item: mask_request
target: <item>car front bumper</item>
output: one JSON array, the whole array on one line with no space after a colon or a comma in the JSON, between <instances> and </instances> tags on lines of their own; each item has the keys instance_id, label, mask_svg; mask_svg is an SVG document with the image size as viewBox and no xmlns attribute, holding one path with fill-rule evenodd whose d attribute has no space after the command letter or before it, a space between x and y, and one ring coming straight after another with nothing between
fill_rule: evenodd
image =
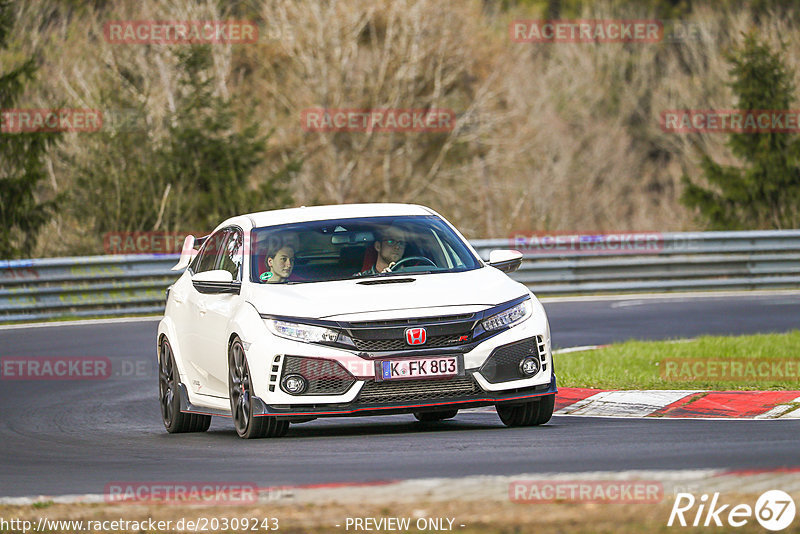
<instances>
[{"instance_id":1,"label":"car front bumper","mask_svg":"<svg viewBox=\"0 0 800 534\"><path fill-rule=\"evenodd\" d=\"M267 405L262 399L257 399L260 409L256 416L310 417L362 416L398 414L455 409L464 409L495 405L500 403L515 404L533 401L540 397L557 393L556 378L553 373L550 383L541 385L498 392L481 391L472 395L463 395L438 398L434 401L425 401L409 403L397 402L382 403L378 402L362 403L357 401L339 404L273 406Z\"/></svg>"},{"instance_id":2,"label":"car front bumper","mask_svg":"<svg viewBox=\"0 0 800 534\"><path fill-rule=\"evenodd\" d=\"M390 414L471 408L506 403L522 403L557 392L549 335L546 319L543 314L467 347L440 348L432 351L404 351L373 353L358 352L294 341L267 335L253 341L247 349L258 410L253 415L271 415L291 418ZM459 357L460 367L458 376L443 378L424 378L409 380L381 380L375 371L377 362L396 359L434 357L455 354ZM281 388L282 377L299 370L300 374L345 380L339 390L319 394L319 389L292 396ZM536 355L542 368L532 377L517 376L510 372L518 366L518 357ZM496 356L505 361L505 372L498 372L502 367L492 364ZM331 365L335 366L338 377L331 377ZM518 350L524 345L530 354Z\"/></svg>"}]
</instances>

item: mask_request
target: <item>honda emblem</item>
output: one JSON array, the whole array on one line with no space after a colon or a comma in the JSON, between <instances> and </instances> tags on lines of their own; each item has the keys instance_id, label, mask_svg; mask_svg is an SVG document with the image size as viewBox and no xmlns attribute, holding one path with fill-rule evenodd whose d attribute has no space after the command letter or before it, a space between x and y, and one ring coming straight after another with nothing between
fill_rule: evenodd
<instances>
[{"instance_id":1,"label":"honda emblem","mask_svg":"<svg viewBox=\"0 0 800 534\"><path fill-rule=\"evenodd\" d=\"M426 332L425 328L409 328L405 330L406 340L409 345L423 345L426 341Z\"/></svg>"}]
</instances>

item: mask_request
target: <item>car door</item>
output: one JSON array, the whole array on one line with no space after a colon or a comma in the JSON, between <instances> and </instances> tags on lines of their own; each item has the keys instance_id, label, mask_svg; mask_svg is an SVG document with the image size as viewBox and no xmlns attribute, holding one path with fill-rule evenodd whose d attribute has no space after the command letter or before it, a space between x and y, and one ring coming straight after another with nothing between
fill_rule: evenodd
<instances>
[{"instance_id":1,"label":"car door","mask_svg":"<svg viewBox=\"0 0 800 534\"><path fill-rule=\"evenodd\" d=\"M201 370L201 393L221 397L228 397L228 368L227 364L228 346L228 324L240 300L240 295L231 293L201 294L195 290L198 305L197 340L201 347L197 353L197 362ZM243 258L243 233L241 229L233 227L227 229L222 237L217 242L219 250L214 268L229 271L234 281L242 282Z\"/></svg>"},{"instance_id":2,"label":"car door","mask_svg":"<svg viewBox=\"0 0 800 534\"><path fill-rule=\"evenodd\" d=\"M185 300L184 320L185 328L184 342L185 351L186 371L189 382L187 386L191 388L193 392L200 394L212 394L208 387L208 372L205 368L204 362L209 358L205 355L208 349L205 343L205 336L203 329L206 325L205 317L207 313L209 295L201 293L189 282L185 295L181 295ZM221 251L221 244L227 234L227 230L220 230L207 238L196 258L189 267L191 276L212 270L216 268Z\"/></svg>"}]
</instances>

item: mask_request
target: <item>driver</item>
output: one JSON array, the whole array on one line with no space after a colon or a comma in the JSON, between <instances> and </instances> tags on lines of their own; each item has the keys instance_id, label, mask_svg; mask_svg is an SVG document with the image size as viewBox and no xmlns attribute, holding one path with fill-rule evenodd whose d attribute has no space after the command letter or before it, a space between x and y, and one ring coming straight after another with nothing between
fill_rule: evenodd
<instances>
[{"instance_id":1,"label":"driver","mask_svg":"<svg viewBox=\"0 0 800 534\"><path fill-rule=\"evenodd\" d=\"M378 240L375 241L374 246L377 253L376 263L371 268L356 274L355 276L363 276L374 275L380 273L390 272L390 268L394 266L403 256L405 251L407 240L407 234L403 229L394 226L390 226L378 232Z\"/></svg>"}]
</instances>

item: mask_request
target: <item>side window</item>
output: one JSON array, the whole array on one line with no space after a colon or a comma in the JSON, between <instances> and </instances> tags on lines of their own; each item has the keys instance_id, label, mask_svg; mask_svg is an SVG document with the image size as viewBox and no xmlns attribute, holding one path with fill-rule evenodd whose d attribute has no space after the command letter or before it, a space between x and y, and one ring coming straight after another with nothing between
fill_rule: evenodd
<instances>
[{"instance_id":1,"label":"side window","mask_svg":"<svg viewBox=\"0 0 800 534\"><path fill-rule=\"evenodd\" d=\"M224 242L224 239L228 232L225 229L210 236L202 248L195 262L192 267L195 274L208 271L216 268L218 256Z\"/></svg>"},{"instance_id":2,"label":"side window","mask_svg":"<svg viewBox=\"0 0 800 534\"><path fill-rule=\"evenodd\" d=\"M227 233L225 242L222 248L218 268L230 272L234 280L240 280L241 276L243 259L242 254L242 244L243 240L242 233L235 229L230 229Z\"/></svg>"}]
</instances>

